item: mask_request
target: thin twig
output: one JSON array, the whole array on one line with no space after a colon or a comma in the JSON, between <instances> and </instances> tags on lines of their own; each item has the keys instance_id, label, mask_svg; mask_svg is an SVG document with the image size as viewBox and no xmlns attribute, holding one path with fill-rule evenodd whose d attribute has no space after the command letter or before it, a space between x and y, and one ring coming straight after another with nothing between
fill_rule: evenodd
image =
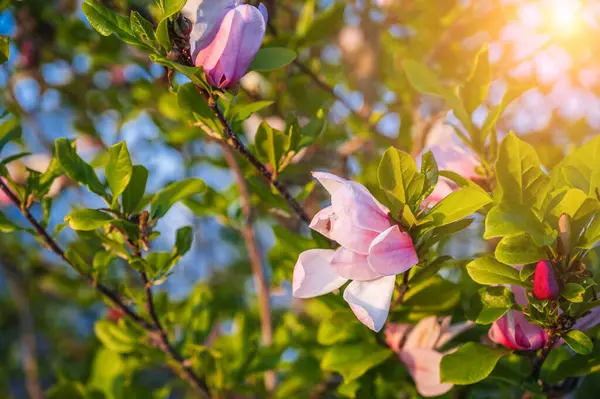
<instances>
[{"instance_id":1,"label":"thin twig","mask_svg":"<svg viewBox=\"0 0 600 399\"><path fill-rule=\"evenodd\" d=\"M197 376L182 356L170 342L167 332L160 320L155 307L152 290L152 286L145 272L139 272L144 284L146 300L146 309L152 320L155 328L158 340L158 345L161 350L166 353L176 362L177 366L173 368L181 378L187 382L195 391L199 398L209 398L209 389L204 380Z\"/></svg>"},{"instance_id":2,"label":"thin twig","mask_svg":"<svg viewBox=\"0 0 600 399\"><path fill-rule=\"evenodd\" d=\"M225 135L228 140L226 143L242 156L263 176L271 183L285 200L289 206L298 216L302 221L308 224L311 220L300 204L296 200L289 191L285 184L278 180L246 147L235 133L223 113L218 106L216 99L203 89L198 86L198 91L202 95L217 118L224 131Z\"/></svg>"},{"instance_id":3,"label":"thin twig","mask_svg":"<svg viewBox=\"0 0 600 399\"><path fill-rule=\"evenodd\" d=\"M250 198L250 194L242 172L239 167L233 151L227 144L221 141L220 144L226 161L233 172L241 197L241 208L245 219L241 229L242 234L245 241L252 270L254 282L258 297L259 303L259 314L261 321L261 329L262 343L266 346L271 345L273 337L272 322L269 290L253 225L254 221L254 213ZM268 371L265 375L265 385L269 393L275 389L276 381L276 374L272 371Z\"/></svg>"},{"instance_id":4,"label":"thin twig","mask_svg":"<svg viewBox=\"0 0 600 399\"><path fill-rule=\"evenodd\" d=\"M64 251L39 222L33 216L20 200L4 182L0 179L0 188L18 209L22 215L26 218L49 249L57 255L66 263L70 266L93 287L116 307L152 337L158 334L160 343L159 348L174 360L178 364L175 366L171 365L172 369L183 379L190 384L192 388L200 398L209 398L210 396L204 382L186 365L184 360L174 348L169 345L165 346L162 336L165 332L161 327L160 322L157 323L156 314L152 305L153 312L150 313L153 323L147 321L123 302L116 293L106 286L97 281L93 276L87 274L74 265L67 257ZM147 296L150 285L146 284Z\"/></svg>"},{"instance_id":5,"label":"thin twig","mask_svg":"<svg viewBox=\"0 0 600 399\"><path fill-rule=\"evenodd\" d=\"M548 339L542 350L537 358L533 367L532 376L536 381L539 379L543 365L548 356L552 350L558 338L555 330L550 330L546 333L548 333Z\"/></svg>"},{"instance_id":6,"label":"thin twig","mask_svg":"<svg viewBox=\"0 0 600 399\"><path fill-rule=\"evenodd\" d=\"M401 285L396 287L397 288L399 295L397 299L392 303L391 308L393 308L403 303L404 299L405 296L408 291L409 287L408 283L409 281L409 271L405 271L403 275L403 281Z\"/></svg>"}]
</instances>

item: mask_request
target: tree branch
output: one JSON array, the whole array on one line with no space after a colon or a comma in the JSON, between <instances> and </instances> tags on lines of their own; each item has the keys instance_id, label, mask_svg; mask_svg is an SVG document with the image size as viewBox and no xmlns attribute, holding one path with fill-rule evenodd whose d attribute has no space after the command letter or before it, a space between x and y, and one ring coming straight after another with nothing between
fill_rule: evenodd
<instances>
[{"instance_id":1,"label":"tree branch","mask_svg":"<svg viewBox=\"0 0 600 399\"><path fill-rule=\"evenodd\" d=\"M0 178L0 188L18 209L22 215L26 218L49 249L57 255L74 270L111 303L120 310L136 324L147 332L150 337L164 334L164 330L161 327L160 322L157 323L156 314L152 305L153 312L150 314L153 319L153 324L147 321L123 302L116 293L106 286L97 281L94 277L84 272L75 266L67 257L64 251L39 222L33 216L20 200L4 182ZM210 396L204 382L198 377L193 372L185 363L180 354L170 345L165 346L163 341L163 345L159 345L160 349L177 363L177 366L171 366L174 371L183 379L190 384L192 388L200 398L209 398ZM149 286L146 283L146 293L148 296Z\"/></svg>"},{"instance_id":2,"label":"tree branch","mask_svg":"<svg viewBox=\"0 0 600 399\"><path fill-rule=\"evenodd\" d=\"M245 219L241 229L242 234L246 244L249 259L252 270L255 287L258 295L261 325L262 343L266 346L272 345L272 321L270 305L269 285L267 283L259 249L253 225L254 221L254 214L247 185L233 152L227 144L221 141L220 144L226 161L233 172L240 194L242 211ZM268 391L274 391L276 383L276 374L272 371L268 371L265 375L265 385Z\"/></svg>"},{"instance_id":3,"label":"tree branch","mask_svg":"<svg viewBox=\"0 0 600 399\"><path fill-rule=\"evenodd\" d=\"M301 206L291 194L285 184L278 180L246 147L235 133L222 112L219 108L216 99L203 89L199 87L197 89L206 101L218 120L223 129L228 140L226 144L231 146L237 152L241 155L263 176L271 183L285 200L290 208L294 211L303 222L309 224L311 219Z\"/></svg>"}]
</instances>

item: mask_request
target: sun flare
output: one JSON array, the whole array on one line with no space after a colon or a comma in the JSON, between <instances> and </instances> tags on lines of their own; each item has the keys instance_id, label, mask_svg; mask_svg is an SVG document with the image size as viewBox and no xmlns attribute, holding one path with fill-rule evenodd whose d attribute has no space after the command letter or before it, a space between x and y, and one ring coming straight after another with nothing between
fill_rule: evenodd
<instances>
[{"instance_id":1,"label":"sun flare","mask_svg":"<svg viewBox=\"0 0 600 399\"><path fill-rule=\"evenodd\" d=\"M582 10L582 3L578 0L549 0L548 8L549 18L549 22L557 32L571 34L578 30L581 24L583 23L581 14Z\"/></svg>"}]
</instances>

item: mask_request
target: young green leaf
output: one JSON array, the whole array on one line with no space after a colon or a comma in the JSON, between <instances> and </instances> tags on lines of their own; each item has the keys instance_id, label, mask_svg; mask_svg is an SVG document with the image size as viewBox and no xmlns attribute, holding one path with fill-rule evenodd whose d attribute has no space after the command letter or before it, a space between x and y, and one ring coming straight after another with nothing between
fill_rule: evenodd
<instances>
[{"instance_id":1,"label":"young green leaf","mask_svg":"<svg viewBox=\"0 0 600 399\"><path fill-rule=\"evenodd\" d=\"M321 368L325 370L337 372L343 376L345 382L349 382L358 378L374 367L380 364L393 355L393 351L368 341L362 341L357 343L333 346L326 351L321 362Z\"/></svg>"},{"instance_id":2,"label":"young green leaf","mask_svg":"<svg viewBox=\"0 0 600 399\"><path fill-rule=\"evenodd\" d=\"M284 150L286 138L283 133L273 128L265 121L260 124L255 137L255 141L256 153L260 160L270 165L276 173L279 169L279 166L281 159L284 154Z\"/></svg>"},{"instance_id":3,"label":"young green leaf","mask_svg":"<svg viewBox=\"0 0 600 399\"><path fill-rule=\"evenodd\" d=\"M193 230L191 226L181 227L177 232L175 248L174 249L174 255L180 257L184 256L187 252L191 249L193 241Z\"/></svg>"},{"instance_id":4,"label":"young green leaf","mask_svg":"<svg viewBox=\"0 0 600 399\"><path fill-rule=\"evenodd\" d=\"M427 215L433 219L433 223L437 226L442 226L452 223L472 214L493 201L486 192L477 188L464 188L450 194L433 207Z\"/></svg>"},{"instance_id":5,"label":"young green leaf","mask_svg":"<svg viewBox=\"0 0 600 399\"><path fill-rule=\"evenodd\" d=\"M566 299L571 302L576 303L582 303L584 300L585 289L581 285L574 283L567 283L561 291L561 295Z\"/></svg>"},{"instance_id":6,"label":"young green leaf","mask_svg":"<svg viewBox=\"0 0 600 399\"><path fill-rule=\"evenodd\" d=\"M404 205L409 205L410 209L415 209L417 205L416 202L422 195L425 179L418 171L414 159L408 154L393 147L389 147L385 152L378 167L378 176L380 188L383 189L390 200L394 205L394 210L397 215Z\"/></svg>"},{"instance_id":7,"label":"young green leaf","mask_svg":"<svg viewBox=\"0 0 600 399\"><path fill-rule=\"evenodd\" d=\"M498 181L504 193L502 201L532 208L539 209L546 197L546 193L549 187L550 178L541 170L539 158L534 148L518 138L515 134L511 132L505 137L500 146L496 167Z\"/></svg>"},{"instance_id":8,"label":"young green leaf","mask_svg":"<svg viewBox=\"0 0 600 399\"><path fill-rule=\"evenodd\" d=\"M497 260L508 265L514 266L532 263L539 261L547 256L544 248L538 246L528 234L522 234L514 236L505 237L499 242L495 250L495 256Z\"/></svg>"},{"instance_id":9,"label":"young green leaf","mask_svg":"<svg viewBox=\"0 0 600 399\"><path fill-rule=\"evenodd\" d=\"M74 211L64 219L69 222L69 226L74 230L85 231L90 231L95 230L109 223L113 220L112 216L104 212L92 209L81 209Z\"/></svg>"},{"instance_id":10,"label":"young green leaf","mask_svg":"<svg viewBox=\"0 0 600 399\"><path fill-rule=\"evenodd\" d=\"M105 168L105 172L108 183L113 195L113 205L118 201L118 197L125 191L131 180L133 172L133 167L126 143L124 141L112 146L109 150L110 158Z\"/></svg>"},{"instance_id":11,"label":"young green leaf","mask_svg":"<svg viewBox=\"0 0 600 399\"><path fill-rule=\"evenodd\" d=\"M491 287L485 287L478 290L471 298L469 307L466 313L468 319L477 323L485 325L490 324L502 317L510 310L514 303L514 297L510 289L503 286L495 286Z\"/></svg>"},{"instance_id":12,"label":"young green leaf","mask_svg":"<svg viewBox=\"0 0 600 399\"><path fill-rule=\"evenodd\" d=\"M536 214L532 211L530 207L505 203L502 203L491 208L486 217L485 226L484 239L488 239L500 237L513 236L524 234L528 234L538 246L550 245L555 239L558 233L546 223L541 221Z\"/></svg>"},{"instance_id":13,"label":"young green leaf","mask_svg":"<svg viewBox=\"0 0 600 399\"><path fill-rule=\"evenodd\" d=\"M99 33L104 36L109 36L114 33L118 35L125 43L136 45L143 45L143 43L136 37L131 29L129 19L113 11L94 0L86 0L86 2L82 4L82 9L91 26Z\"/></svg>"},{"instance_id":14,"label":"young green leaf","mask_svg":"<svg viewBox=\"0 0 600 399\"><path fill-rule=\"evenodd\" d=\"M468 113L472 113L486 100L489 89L491 78L489 59L489 51L487 43L480 50L477 54L470 75L462 92L462 96Z\"/></svg>"},{"instance_id":15,"label":"young green leaf","mask_svg":"<svg viewBox=\"0 0 600 399\"><path fill-rule=\"evenodd\" d=\"M456 352L445 355L442 359L440 367L441 378L441 382L447 382L459 385L468 385L476 383L488 377L500 359L504 356L509 353L506 349L498 348L494 348L473 342L469 342L459 348Z\"/></svg>"},{"instance_id":16,"label":"young green leaf","mask_svg":"<svg viewBox=\"0 0 600 399\"><path fill-rule=\"evenodd\" d=\"M504 264L489 256L485 256L474 260L467 265L467 272L474 281L480 284L487 285L506 284L520 286L528 286L523 282L521 281L518 270L510 266Z\"/></svg>"},{"instance_id":17,"label":"young green leaf","mask_svg":"<svg viewBox=\"0 0 600 399\"><path fill-rule=\"evenodd\" d=\"M87 186L90 191L103 197L106 196L105 188L98 178L92 167L83 161L76 152L69 140L65 138L62 138L55 141L55 154L63 169L69 178L83 185Z\"/></svg>"},{"instance_id":18,"label":"young green leaf","mask_svg":"<svg viewBox=\"0 0 600 399\"><path fill-rule=\"evenodd\" d=\"M286 48L270 47L268 48L263 48L259 50L250 65L248 71L260 71L264 72L282 68L293 62L296 58L296 53L292 50Z\"/></svg>"},{"instance_id":19,"label":"young green leaf","mask_svg":"<svg viewBox=\"0 0 600 399\"><path fill-rule=\"evenodd\" d=\"M8 61L10 57L10 41L9 36L5 35L0 35L0 65L5 64L3 63L9 62Z\"/></svg>"},{"instance_id":20,"label":"young green leaf","mask_svg":"<svg viewBox=\"0 0 600 399\"><path fill-rule=\"evenodd\" d=\"M132 173L130 181L127 187L123 192L122 197L122 202L123 212L127 215L131 214L135 212L143 197L145 192L148 176L148 171L143 165L136 165L132 167Z\"/></svg>"},{"instance_id":21,"label":"young green leaf","mask_svg":"<svg viewBox=\"0 0 600 399\"><path fill-rule=\"evenodd\" d=\"M0 213L0 232L5 233L10 233L19 230L20 228L6 217L1 211Z\"/></svg>"},{"instance_id":22,"label":"young green leaf","mask_svg":"<svg viewBox=\"0 0 600 399\"><path fill-rule=\"evenodd\" d=\"M203 181L195 178L192 178L171 184L157 193L151 201L151 218L155 219L163 217L175 203L204 191L205 185Z\"/></svg>"},{"instance_id":23,"label":"young green leaf","mask_svg":"<svg viewBox=\"0 0 600 399\"><path fill-rule=\"evenodd\" d=\"M567 334L561 335L567 345L575 352L582 355L588 355L592 352L593 348L593 343L589 337L584 333L578 330L570 330Z\"/></svg>"},{"instance_id":24,"label":"young green leaf","mask_svg":"<svg viewBox=\"0 0 600 399\"><path fill-rule=\"evenodd\" d=\"M172 16L181 11L181 10L185 5L187 0L163 0L163 8L164 12L159 22L156 33L156 38L163 48L167 51L171 51L171 41L169 36L168 27L168 19Z\"/></svg>"}]
</instances>

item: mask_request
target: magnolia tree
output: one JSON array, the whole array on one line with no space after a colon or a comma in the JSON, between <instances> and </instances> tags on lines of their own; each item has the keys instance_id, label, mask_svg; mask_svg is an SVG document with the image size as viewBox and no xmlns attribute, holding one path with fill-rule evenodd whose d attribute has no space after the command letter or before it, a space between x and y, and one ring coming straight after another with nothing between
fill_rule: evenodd
<instances>
[{"instance_id":1,"label":"magnolia tree","mask_svg":"<svg viewBox=\"0 0 600 399\"><path fill-rule=\"evenodd\" d=\"M234 0L77 1L2 1L0 61L4 61L0 147L0 393L7 398L242 398L595 397L599 385L600 349L595 343L600 310L596 289L600 258L595 246L600 240L600 140L593 132L600 127L597 54L581 40L596 35L600 11L593 3L537 1L268 1L264 4Z\"/></svg>"}]
</instances>

